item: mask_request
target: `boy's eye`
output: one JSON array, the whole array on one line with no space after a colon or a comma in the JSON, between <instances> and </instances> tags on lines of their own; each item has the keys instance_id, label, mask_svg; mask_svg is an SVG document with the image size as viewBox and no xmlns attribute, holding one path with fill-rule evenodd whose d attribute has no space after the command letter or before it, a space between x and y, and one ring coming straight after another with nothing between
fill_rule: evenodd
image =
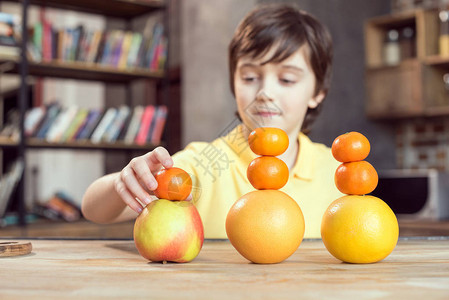
<instances>
[{"instance_id":1,"label":"boy's eye","mask_svg":"<svg viewBox=\"0 0 449 300\"><path fill-rule=\"evenodd\" d=\"M243 76L243 81L248 82L253 82L257 80L257 77L253 76L245 76L244 78Z\"/></svg>"},{"instance_id":2,"label":"boy's eye","mask_svg":"<svg viewBox=\"0 0 449 300\"><path fill-rule=\"evenodd\" d=\"M280 81L284 84L293 84L296 82L293 80L288 79L284 78L281 78Z\"/></svg>"}]
</instances>

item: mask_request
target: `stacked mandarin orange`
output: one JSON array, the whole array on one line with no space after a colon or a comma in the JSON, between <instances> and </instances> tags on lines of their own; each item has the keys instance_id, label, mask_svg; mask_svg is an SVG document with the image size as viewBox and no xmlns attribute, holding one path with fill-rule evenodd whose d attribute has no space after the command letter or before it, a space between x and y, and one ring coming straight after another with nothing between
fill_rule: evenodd
<instances>
[{"instance_id":1,"label":"stacked mandarin orange","mask_svg":"<svg viewBox=\"0 0 449 300\"><path fill-rule=\"evenodd\" d=\"M254 263L269 264L282 262L294 253L301 243L304 235L304 218L298 203L288 195L280 190L288 181L289 173L287 165L277 157L285 152L289 146L288 136L282 129L270 127L260 127L250 133L248 140L251 150L258 155L249 165L247 171L248 180L256 190L248 193L239 198L230 209L226 221L226 232L231 243L242 256Z\"/></svg>"},{"instance_id":2,"label":"stacked mandarin orange","mask_svg":"<svg viewBox=\"0 0 449 300\"><path fill-rule=\"evenodd\" d=\"M376 187L378 183L378 175L374 167L365 160L370 153L370 144L368 139L359 132L350 132L337 137L332 144L332 154L337 161L342 162L335 172L335 183L337 188L346 195L332 202L324 213L321 225L321 237L326 248L335 258L348 263L374 263L387 257L393 250L397 244L399 233L397 218L389 206L379 198L369 195Z\"/></svg>"}]
</instances>

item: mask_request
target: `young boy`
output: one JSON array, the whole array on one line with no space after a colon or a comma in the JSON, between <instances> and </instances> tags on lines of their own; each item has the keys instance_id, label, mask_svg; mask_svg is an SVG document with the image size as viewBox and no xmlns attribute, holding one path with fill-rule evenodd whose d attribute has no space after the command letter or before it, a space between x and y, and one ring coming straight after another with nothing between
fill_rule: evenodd
<instances>
[{"instance_id":1,"label":"young boy","mask_svg":"<svg viewBox=\"0 0 449 300\"><path fill-rule=\"evenodd\" d=\"M194 142L171 157L166 149L159 147L145 155L134 158L120 172L104 176L90 185L83 198L82 209L84 216L89 220L100 223L111 223L135 218L144 206L156 198L152 193L158 187L153 175L162 168L179 167L190 173L194 181L194 189L190 198L195 203L203 221L206 238L226 238L225 222L228 211L234 202L245 193L254 190L247 178L246 171L249 164L256 156L249 148L247 138L251 130L258 127L279 127L288 134L290 143L286 152L278 157L286 163L290 171L288 183L281 189L298 202L305 216L305 238L319 238L322 214L331 202L341 196L334 184L334 173L338 165L325 145L314 143L303 133L314 119L327 93L330 84L332 57L332 45L330 35L320 22L308 14L292 6L271 4L258 7L247 15L238 27L229 46L229 63L231 88L236 100L239 116L243 124L238 125L227 134L210 143Z\"/></svg>"}]
</instances>

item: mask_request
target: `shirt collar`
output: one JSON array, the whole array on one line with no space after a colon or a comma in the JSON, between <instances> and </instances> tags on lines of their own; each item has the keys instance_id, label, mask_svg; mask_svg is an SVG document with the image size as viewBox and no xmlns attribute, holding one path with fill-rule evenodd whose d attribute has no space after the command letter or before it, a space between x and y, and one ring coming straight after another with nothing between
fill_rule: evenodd
<instances>
[{"instance_id":1,"label":"shirt collar","mask_svg":"<svg viewBox=\"0 0 449 300\"><path fill-rule=\"evenodd\" d=\"M298 154L296 162L291 172L294 176L301 179L310 180L314 178L314 162L313 143L306 135L301 132L298 134L299 148ZM222 137L222 141L234 151L243 161L248 163L258 156L252 152L246 138L243 133L243 124L239 124L225 136Z\"/></svg>"},{"instance_id":2,"label":"shirt collar","mask_svg":"<svg viewBox=\"0 0 449 300\"><path fill-rule=\"evenodd\" d=\"M314 156L314 152L313 154L314 149L312 141L304 134L301 131L298 136L299 144L299 149L297 159L292 171L293 175L301 179L309 180L313 179L315 171L314 165L315 163Z\"/></svg>"},{"instance_id":3,"label":"shirt collar","mask_svg":"<svg viewBox=\"0 0 449 300\"><path fill-rule=\"evenodd\" d=\"M247 139L244 135L243 128L244 124L240 124L224 136L220 138L230 149L234 151L236 155L240 157L243 162L248 163L257 157L257 155L251 151Z\"/></svg>"}]
</instances>

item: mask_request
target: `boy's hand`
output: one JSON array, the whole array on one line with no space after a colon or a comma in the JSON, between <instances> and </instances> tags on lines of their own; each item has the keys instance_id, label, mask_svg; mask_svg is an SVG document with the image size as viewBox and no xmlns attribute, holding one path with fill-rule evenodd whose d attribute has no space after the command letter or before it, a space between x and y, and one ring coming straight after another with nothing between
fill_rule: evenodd
<instances>
[{"instance_id":1,"label":"boy's hand","mask_svg":"<svg viewBox=\"0 0 449 300\"><path fill-rule=\"evenodd\" d=\"M171 168L173 165L173 161L168 151L162 147L158 147L152 151L144 155L133 158L127 166L125 166L116 178L114 184L115 189L125 203L132 209L138 213L142 212L142 204L135 198L137 198L146 205L152 201L151 197L152 193L157 187L157 182L154 177L154 174L164 167L165 168Z\"/></svg>"}]
</instances>

